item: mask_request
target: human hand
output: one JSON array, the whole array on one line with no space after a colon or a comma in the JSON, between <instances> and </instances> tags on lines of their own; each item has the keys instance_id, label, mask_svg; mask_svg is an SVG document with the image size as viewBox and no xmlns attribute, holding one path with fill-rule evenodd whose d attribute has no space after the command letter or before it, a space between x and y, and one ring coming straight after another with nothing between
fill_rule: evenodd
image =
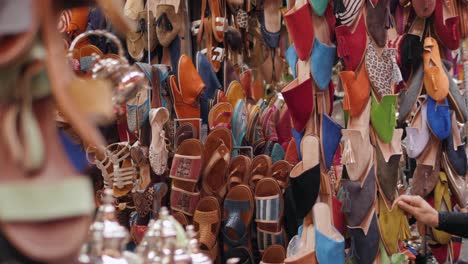
<instances>
[{"instance_id":1,"label":"human hand","mask_svg":"<svg viewBox=\"0 0 468 264\"><path fill-rule=\"evenodd\" d=\"M402 195L397 199L397 203L400 208L415 217L420 222L432 227L437 227L439 223L438 222L438 211L431 207L429 203L426 202L423 198L419 196L407 195Z\"/></svg>"}]
</instances>

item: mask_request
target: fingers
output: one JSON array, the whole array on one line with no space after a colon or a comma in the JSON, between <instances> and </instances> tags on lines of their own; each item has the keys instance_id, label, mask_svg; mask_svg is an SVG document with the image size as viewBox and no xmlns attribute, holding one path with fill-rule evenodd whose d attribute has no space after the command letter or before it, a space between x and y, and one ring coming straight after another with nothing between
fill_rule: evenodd
<instances>
[{"instance_id":1,"label":"fingers","mask_svg":"<svg viewBox=\"0 0 468 264\"><path fill-rule=\"evenodd\" d=\"M420 196L408 195L402 195L399 197L401 201L405 202L407 204L414 206L420 206L422 202L422 198Z\"/></svg>"},{"instance_id":2,"label":"fingers","mask_svg":"<svg viewBox=\"0 0 468 264\"><path fill-rule=\"evenodd\" d=\"M398 205L401 209L410 214L414 216L416 216L415 215L417 208L413 207L412 205L408 203L403 199L402 198L399 202L398 200Z\"/></svg>"}]
</instances>

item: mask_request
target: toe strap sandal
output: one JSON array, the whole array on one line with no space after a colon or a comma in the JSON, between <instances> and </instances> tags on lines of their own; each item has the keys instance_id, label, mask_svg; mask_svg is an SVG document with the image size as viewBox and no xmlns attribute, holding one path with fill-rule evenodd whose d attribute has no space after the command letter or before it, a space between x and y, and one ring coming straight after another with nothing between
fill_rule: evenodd
<instances>
[{"instance_id":1,"label":"toe strap sandal","mask_svg":"<svg viewBox=\"0 0 468 264\"><path fill-rule=\"evenodd\" d=\"M248 183L248 179L250 175L251 165L252 160L248 157L243 155L239 155L237 156L231 160L229 168L228 183L228 187L229 189L236 185L243 184L243 183L247 184Z\"/></svg>"},{"instance_id":2,"label":"toe strap sandal","mask_svg":"<svg viewBox=\"0 0 468 264\"><path fill-rule=\"evenodd\" d=\"M179 188L183 188L189 191L194 191L200 175L202 169L203 163L203 147L199 140L193 139L188 139L181 144L176 151L176 153L174 156L169 176L173 180L173 184Z\"/></svg>"},{"instance_id":3,"label":"toe strap sandal","mask_svg":"<svg viewBox=\"0 0 468 264\"><path fill-rule=\"evenodd\" d=\"M251 175L249 180L249 184L253 190L254 189L255 189L256 184L262 179L271 175L271 171L272 163L270 156L265 155L263 154L264 155L259 155L255 157L252 161L251 168Z\"/></svg>"}]
</instances>

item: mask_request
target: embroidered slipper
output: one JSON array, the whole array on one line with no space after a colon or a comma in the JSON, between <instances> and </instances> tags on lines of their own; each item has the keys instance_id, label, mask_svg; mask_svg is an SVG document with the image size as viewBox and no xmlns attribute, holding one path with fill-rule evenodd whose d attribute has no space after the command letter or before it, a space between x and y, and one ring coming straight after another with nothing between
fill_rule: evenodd
<instances>
[{"instance_id":1,"label":"embroidered slipper","mask_svg":"<svg viewBox=\"0 0 468 264\"><path fill-rule=\"evenodd\" d=\"M282 220L284 208L284 202L281 189L275 179L271 178L265 178L260 180L255 187L255 200L256 206L255 221L257 224L257 237L258 249L262 254L265 249L274 244L277 244L282 246L286 246L286 241L285 233L282 227Z\"/></svg>"},{"instance_id":2,"label":"embroidered slipper","mask_svg":"<svg viewBox=\"0 0 468 264\"><path fill-rule=\"evenodd\" d=\"M348 227L353 228L359 227L363 224L365 219L369 214L373 207L376 197L377 190L375 185L376 180L375 169L373 165L369 165L365 178L361 181L343 180L343 188L345 192L345 198L343 202L343 206L342 210L345 216L346 221ZM368 230L364 230L366 235Z\"/></svg>"},{"instance_id":3,"label":"embroidered slipper","mask_svg":"<svg viewBox=\"0 0 468 264\"><path fill-rule=\"evenodd\" d=\"M369 101L369 97L371 86L366 70L365 66L363 63L361 67L358 71L357 74L352 71L343 71L339 73L340 80L344 90L343 109L348 111L350 116L353 117L359 116L363 112Z\"/></svg>"},{"instance_id":4,"label":"embroidered slipper","mask_svg":"<svg viewBox=\"0 0 468 264\"><path fill-rule=\"evenodd\" d=\"M423 66L419 66L416 70L412 75L410 79L410 83L407 89L399 92L398 99L398 124L403 124L408 118L413 110L416 103L422 91L423 83Z\"/></svg>"},{"instance_id":5,"label":"embroidered slipper","mask_svg":"<svg viewBox=\"0 0 468 264\"><path fill-rule=\"evenodd\" d=\"M448 104L448 100L445 98L442 102L438 102L429 96L427 99L427 114L428 126L433 135L435 135L438 139L443 140L449 137L452 127L450 112Z\"/></svg>"},{"instance_id":6,"label":"embroidered slipper","mask_svg":"<svg viewBox=\"0 0 468 264\"><path fill-rule=\"evenodd\" d=\"M456 13L456 5L454 1L448 1L436 0L435 7L434 16L434 25L435 33L442 44L447 48L451 50L455 50L459 48L460 44L459 16Z\"/></svg>"},{"instance_id":7,"label":"embroidered slipper","mask_svg":"<svg viewBox=\"0 0 468 264\"><path fill-rule=\"evenodd\" d=\"M279 48L281 26L282 24L281 13L280 9L281 9L282 2L278 0L263 0L263 14L260 19L261 23L261 32L264 40L267 45L272 49Z\"/></svg>"},{"instance_id":8,"label":"embroidered slipper","mask_svg":"<svg viewBox=\"0 0 468 264\"><path fill-rule=\"evenodd\" d=\"M161 175L166 171L167 165L168 155L168 151L166 147L164 125L169 119L169 113L167 109L163 107L159 108L153 109L150 110L149 118L151 127L151 143L149 149L149 160L154 173L157 175Z\"/></svg>"},{"instance_id":9,"label":"embroidered slipper","mask_svg":"<svg viewBox=\"0 0 468 264\"><path fill-rule=\"evenodd\" d=\"M238 147L242 145L245 136L247 131L247 111L245 105L244 100L239 100L236 105L234 111L234 116L232 120L232 126L233 142L235 147Z\"/></svg>"},{"instance_id":10,"label":"embroidered slipper","mask_svg":"<svg viewBox=\"0 0 468 264\"><path fill-rule=\"evenodd\" d=\"M252 247L250 237L250 224L252 220L254 212L254 198L252 192L248 186L243 184L240 184L230 189L224 201L223 208L224 208L223 215L223 220L222 233L224 245L224 251L226 255L230 255L229 253L234 249L240 247L245 247L250 252Z\"/></svg>"},{"instance_id":11,"label":"embroidered slipper","mask_svg":"<svg viewBox=\"0 0 468 264\"><path fill-rule=\"evenodd\" d=\"M384 48L387 43L387 30L392 27L393 27L394 23L393 17L390 12L390 0L379 0L376 6L371 5L367 5L366 12L366 19L367 31L378 47ZM369 4L373 1L369 0Z\"/></svg>"},{"instance_id":12,"label":"embroidered slipper","mask_svg":"<svg viewBox=\"0 0 468 264\"><path fill-rule=\"evenodd\" d=\"M150 173L150 166L149 161L145 158L144 150L141 145L139 141L138 141L131 147L130 152L133 163L137 166L138 170L138 177L135 184L134 188L132 189L132 193L138 192L141 193L150 188L148 188L152 181ZM153 191L151 189L151 194ZM153 198L151 198L152 203Z\"/></svg>"},{"instance_id":13,"label":"embroidered slipper","mask_svg":"<svg viewBox=\"0 0 468 264\"><path fill-rule=\"evenodd\" d=\"M272 162L270 157L266 155L258 155L252 160L250 177L249 180L249 186L254 190L257 183L262 179L271 176L271 172Z\"/></svg>"},{"instance_id":14,"label":"embroidered slipper","mask_svg":"<svg viewBox=\"0 0 468 264\"><path fill-rule=\"evenodd\" d=\"M272 177L276 180L278 184L283 191L287 188L289 179L289 174L292 168L291 164L288 162L284 160L277 160L272 166L272 170L271 168L272 173Z\"/></svg>"},{"instance_id":15,"label":"embroidered slipper","mask_svg":"<svg viewBox=\"0 0 468 264\"><path fill-rule=\"evenodd\" d=\"M138 135L139 132L143 127L148 119L150 108L150 96L148 90L145 89L138 92L135 97L127 101L126 106L127 123L128 129L131 133Z\"/></svg>"},{"instance_id":16,"label":"embroidered slipper","mask_svg":"<svg viewBox=\"0 0 468 264\"><path fill-rule=\"evenodd\" d=\"M21 94L18 108L14 111L21 111L18 115L19 120L8 122L6 107L1 110L2 125L0 146L4 172L0 178L0 193L5 201L1 205L0 228L2 235L19 253L36 261L48 263L54 262L59 263L73 262L81 247L86 239L86 233L91 222L91 216L94 206L92 186L86 177L78 176L60 143L54 118L54 103L48 96L50 92L49 83L37 80L47 80L47 73L44 65L41 61L30 64L16 64L14 68L20 67L24 70L21 79L13 81L15 91ZM11 62L7 59L15 59L23 54L21 49L30 44L24 44L24 47L8 47L9 57L2 57L2 63ZM11 92L10 85L5 85L2 89ZM13 42L15 37L22 38L27 36L11 36ZM17 142L14 146L8 145L12 142ZM36 93L45 89L46 93ZM51 209L43 210L50 205ZM57 30L56 22L53 30ZM13 55L14 50L19 53ZM30 10L30 6L24 10ZM6 73L2 68L2 74ZM36 36L35 31L32 36Z\"/></svg>"},{"instance_id":17,"label":"embroidered slipper","mask_svg":"<svg viewBox=\"0 0 468 264\"><path fill-rule=\"evenodd\" d=\"M176 151L173 159L169 176L172 180L173 187L175 187L192 192L196 192L197 183L199 179L204 160L204 156L203 152L204 150L203 146L199 140L195 139L187 139L179 145ZM172 192L171 194L171 202L172 200Z\"/></svg>"},{"instance_id":18,"label":"embroidered slipper","mask_svg":"<svg viewBox=\"0 0 468 264\"><path fill-rule=\"evenodd\" d=\"M395 199L397 191L397 187L399 175L400 160L403 153L401 146L401 140L403 133L403 129L395 129L391 143L383 143L378 137L376 138L377 144L376 152L377 168L377 176L379 189L382 194L386 199L388 201L392 203Z\"/></svg>"},{"instance_id":19,"label":"embroidered slipper","mask_svg":"<svg viewBox=\"0 0 468 264\"><path fill-rule=\"evenodd\" d=\"M380 103L373 92L372 94L371 117L371 122L374 129L376 133L384 143L389 143L392 139L394 132L396 124L396 113L397 99L397 95L387 95L383 96Z\"/></svg>"},{"instance_id":20,"label":"embroidered slipper","mask_svg":"<svg viewBox=\"0 0 468 264\"><path fill-rule=\"evenodd\" d=\"M396 204L398 200L398 197L389 209L389 207L383 196L378 195L379 205L379 212L378 219L380 230L380 236L388 255L392 255L399 252L399 241L406 240L411 238L411 234L407 218L403 210L399 208Z\"/></svg>"},{"instance_id":21,"label":"embroidered slipper","mask_svg":"<svg viewBox=\"0 0 468 264\"><path fill-rule=\"evenodd\" d=\"M232 105L228 103L222 102L223 103L218 103L212 108L211 109L208 116L208 124L210 129L212 130L216 128L217 127L222 127L230 129L232 128L231 123L232 123L233 109Z\"/></svg>"},{"instance_id":22,"label":"embroidered slipper","mask_svg":"<svg viewBox=\"0 0 468 264\"><path fill-rule=\"evenodd\" d=\"M259 264L283 264L285 259L286 259L286 252L284 247L280 245L275 244L266 248L263 254L262 259Z\"/></svg>"},{"instance_id":23,"label":"embroidered slipper","mask_svg":"<svg viewBox=\"0 0 468 264\"><path fill-rule=\"evenodd\" d=\"M117 143L113 143L107 147L108 155L113 165L113 193L114 197L121 197L127 195L132 189L137 177L137 171L131 158L130 151L131 147L128 142L121 142Z\"/></svg>"},{"instance_id":24,"label":"embroidered slipper","mask_svg":"<svg viewBox=\"0 0 468 264\"><path fill-rule=\"evenodd\" d=\"M312 22L312 14L309 5L306 1L300 1L298 0L293 7L284 14L284 18L293 43L297 53L300 60L307 60L311 53L313 44L314 36L314 28Z\"/></svg>"},{"instance_id":25,"label":"embroidered slipper","mask_svg":"<svg viewBox=\"0 0 468 264\"><path fill-rule=\"evenodd\" d=\"M365 18L361 11L360 11L355 15L359 15L359 18L357 22L353 24L347 24L342 21L342 25L336 27L337 51L338 56L344 60L344 66L347 71L357 71L358 67L363 59L366 48L367 38ZM346 0L354 5L355 4L362 5L366 1L360 0Z\"/></svg>"},{"instance_id":26,"label":"embroidered slipper","mask_svg":"<svg viewBox=\"0 0 468 264\"><path fill-rule=\"evenodd\" d=\"M176 128L176 132L174 138L174 147L176 147L180 145L181 143L187 139L194 139L198 138L198 136L195 127L190 123L185 123Z\"/></svg>"},{"instance_id":27,"label":"embroidered slipper","mask_svg":"<svg viewBox=\"0 0 468 264\"><path fill-rule=\"evenodd\" d=\"M344 238L332 224L332 217L330 214L330 209L327 204L321 202L314 205L313 210L315 229L315 235L316 253L317 259L319 263L345 263L345 242Z\"/></svg>"},{"instance_id":28,"label":"embroidered slipper","mask_svg":"<svg viewBox=\"0 0 468 264\"><path fill-rule=\"evenodd\" d=\"M220 200L222 200L226 194L227 184L227 179L226 179L230 161L233 143L231 132L227 128L219 127L210 132L210 133L206 139L204 156L207 157L204 164L202 187L205 195L212 195L216 197Z\"/></svg>"},{"instance_id":29,"label":"embroidered slipper","mask_svg":"<svg viewBox=\"0 0 468 264\"><path fill-rule=\"evenodd\" d=\"M425 99L416 112L410 124L406 129L406 134L407 136L405 140L406 144L406 149L408 157L415 158L419 157L429 142L430 134L427 124L427 103Z\"/></svg>"},{"instance_id":30,"label":"embroidered slipper","mask_svg":"<svg viewBox=\"0 0 468 264\"><path fill-rule=\"evenodd\" d=\"M424 41L424 50L423 54L424 70L424 85L427 92L430 97L437 101L441 101L447 97L449 90L449 84L448 77L444 72L439 50L439 47L436 40L430 37L426 37Z\"/></svg>"},{"instance_id":31,"label":"embroidered slipper","mask_svg":"<svg viewBox=\"0 0 468 264\"><path fill-rule=\"evenodd\" d=\"M241 184L247 184L249 179L251 168L251 164L252 162L250 158L246 156L242 155L238 155L231 160L229 167L228 185L228 189L230 189L235 186Z\"/></svg>"},{"instance_id":32,"label":"embroidered slipper","mask_svg":"<svg viewBox=\"0 0 468 264\"><path fill-rule=\"evenodd\" d=\"M291 186L296 208L296 214L299 219L304 218L311 210L313 205L317 199L319 193L321 181L319 161L319 141L316 136L308 135L303 138L302 144L302 149L307 149L307 152L303 153L303 161L296 164L290 173L289 179Z\"/></svg>"},{"instance_id":33,"label":"embroidered slipper","mask_svg":"<svg viewBox=\"0 0 468 264\"><path fill-rule=\"evenodd\" d=\"M219 251L217 239L218 235L221 225L221 210L217 199L213 197L204 197L199 201L194 214L193 221L195 229L198 233L198 238L200 243L200 247L201 251L208 255L212 260L216 259Z\"/></svg>"}]
</instances>

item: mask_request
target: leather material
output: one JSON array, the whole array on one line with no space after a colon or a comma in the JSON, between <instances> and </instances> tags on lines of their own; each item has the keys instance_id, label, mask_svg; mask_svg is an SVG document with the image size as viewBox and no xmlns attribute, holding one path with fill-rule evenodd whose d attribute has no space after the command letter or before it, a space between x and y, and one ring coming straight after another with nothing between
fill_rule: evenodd
<instances>
[{"instance_id":1,"label":"leather material","mask_svg":"<svg viewBox=\"0 0 468 264\"><path fill-rule=\"evenodd\" d=\"M465 144L463 144L459 146L454 146L454 135L450 134L447 138L444 143L445 147L445 152L447 155L448 161L451 167L458 175L466 176L465 175L467 172L468 163L467 159L467 155L465 149ZM451 124L457 126L456 122L455 124Z\"/></svg>"},{"instance_id":2,"label":"leather material","mask_svg":"<svg viewBox=\"0 0 468 264\"><path fill-rule=\"evenodd\" d=\"M379 196L379 216L378 220L380 229L381 238L383 242L388 255L392 255L399 252L399 240L406 240L411 238L411 233L409 227L407 218L404 211L400 209L397 205L393 205L391 209L388 206L383 197Z\"/></svg>"},{"instance_id":3,"label":"leather material","mask_svg":"<svg viewBox=\"0 0 468 264\"><path fill-rule=\"evenodd\" d=\"M311 79L310 77L301 83L296 79L291 82L283 88L281 92L287 105L291 115L293 121L293 125L296 131L303 131L308 120L312 112L314 106L313 97L314 99Z\"/></svg>"},{"instance_id":4,"label":"leather material","mask_svg":"<svg viewBox=\"0 0 468 264\"><path fill-rule=\"evenodd\" d=\"M436 0L412 0L411 3L415 12L418 17L426 18L431 16L435 9L436 5Z\"/></svg>"},{"instance_id":5,"label":"leather material","mask_svg":"<svg viewBox=\"0 0 468 264\"><path fill-rule=\"evenodd\" d=\"M160 44L164 47L169 47L176 37L179 35L183 28L183 17L181 16L182 12L176 13L175 9L173 5L165 4L158 4L155 15L156 21L156 33Z\"/></svg>"},{"instance_id":6,"label":"leather material","mask_svg":"<svg viewBox=\"0 0 468 264\"><path fill-rule=\"evenodd\" d=\"M407 153L410 158L417 158L423 151L427 145L429 141L430 137L430 133L427 124L427 103L428 102L424 101L418 110L413 118L409 127L406 127L406 131L407 137L406 136Z\"/></svg>"},{"instance_id":7,"label":"leather material","mask_svg":"<svg viewBox=\"0 0 468 264\"><path fill-rule=\"evenodd\" d=\"M289 32L293 43L300 60L307 60L311 52L314 38L314 28L312 22L312 13L309 3L305 2L304 1L304 5L297 9L293 7L284 14L284 19Z\"/></svg>"},{"instance_id":8,"label":"leather material","mask_svg":"<svg viewBox=\"0 0 468 264\"><path fill-rule=\"evenodd\" d=\"M378 183L380 190L387 200L393 202L396 197L399 174L400 160L403 153L401 147L401 138L403 134L403 129L396 129L392 139L391 143L387 144L380 142L378 138L377 143L378 146L376 151L377 155L377 173Z\"/></svg>"},{"instance_id":9,"label":"leather material","mask_svg":"<svg viewBox=\"0 0 468 264\"><path fill-rule=\"evenodd\" d=\"M445 65L443 67L445 72L448 77L449 75L448 81L449 79L449 90L448 99L450 103L451 108L455 111L458 120L463 123L468 121L468 111L467 106L465 102L464 96L460 93L460 90L454 80L450 76ZM468 21L468 16L467 19Z\"/></svg>"},{"instance_id":10,"label":"leather material","mask_svg":"<svg viewBox=\"0 0 468 264\"><path fill-rule=\"evenodd\" d=\"M455 202L462 208L468 204L468 196L467 185L465 181L466 176L462 177L462 175L457 174L450 164L446 153L442 153L442 165L446 174L451 192L455 198Z\"/></svg>"},{"instance_id":11,"label":"leather material","mask_svg":"<svg viewBox=\"0 0 468 264\"><path fill-rule=\"evenodd\" d=\"M373 148L367 134L363 134L362 130L354 129L343 129L342 132L343 137L346 139L345 144L342 155L345 156L346 144L350 144L351 151L354 159L353 161L343 161L343 163L346 167L347 172L350 179L354 180L363 179L366 175L368 169L373 157Z\"/></svg>"},{"instance_id":12,"label":"leather material","mask_svg":"<svg viewBox=\"0 0 468 264\"><path fill-rule=\"evenodd\" d=\"M223 102L217 104L212 108L211 109L208 117L208 121L209 129L212 130L216 128L217 127L225 127L231 129L231 125L233 121L233 109L232 105L228 103Z\"/></svg>"},{"instance_id":13,"label":"leather material","mask_svg":"<svg viewBox=\"0 0 468 264\"><path fill-rule=\"evenodd\" d=\"M451 212L452 210L451 198L450 197L448 182L445 172L439 172L439 180L434 191L434 195L433 202L429 201L430 204L438 211L446 211ZM434 239L439 243L444 245L449 243L450 239L451 239L452 235L446 232L441 231L435 228L432 228L432 234Z\"/></svg>"},{"instance_id":14,"label":"leather material","mask_svg":"<svg viewBox=\"0 0 468 264\"><path fill-rule=\"evenodd\" d=\"M367 36L365 19L363 15L361 15L354 30L348 26L343 25L336 27L337 48L338 56L344 60L345 68L348 71L356 71L364 55L365 49L366 51Z\"/></svg>"},{"instance_id":15,"label":"leather material","mask_svg":"<svg viewBox=\"0 0 468 264\"><path fill-rule=\"evenodd\" d=\"M411 194L420 196L425 197L431 193L437 184L439 171L438 165L435 169L431 166L422 164L417 164L416 168L414 172L411 186Z\"/></svg>"},{"instance_id":16,"label":"leather material","mask_svg":"<svg viewBox=\"0 0 468 264\"><path fill-rule=\"evenodd\" d=\"M300 219L304 218L309 212L317 199L319 193L320 187L320 166L318 165L314 167L304 171L302 162L300 162L291 170L290 175L291 175L289 180L291 185L293 195L296 208L296 216Z\"/></svg>"},{"instance_id":17,"label":"leather material","mask_svg":"<svg viewBox=\"0 0 468 264\"><path fill-rule=\"evenodd\" d=\"M381 245L379 246L380 252L380 263L383 264L398 264L405 263L408 259L408 258L404 253L400 253L394 254L390 256L386 253L384 245L382 243L378 243Z\"/></svg>"},{"instance_id":18,"label":"leather material","mask_svg":"<svg viewBox=\"0 0 468 264\"><path fill-rule=\"evenodd\" d=\"M197 52L196 63L196 67L199 74L205 84L206 87L201 94L200 101L201 117L205 125L208 121L209 105L209 100L213 99L216 89L223 88L217 77L212 67L210 62L206 56L202 52Z\"/></svg>"},{"instance_id":19,"label":"leather material","mask_svg":"<svg viewBox=\"0 0 468 264\"><path fill-rule=\"evenodd\" d=\"M228 87L231 82L236 81L241 82L242 85L245 90L245 95L247 96L251 96L251 92L250 92L252 80L252 76L250 73L250 78L248 78L249 82L247 83L242 82L239 77L237 69L234 66L230 60L225 60L223 69L224 73L223 83L223 87ZM251 73L250 69L249 71L245 71Z\"/></svg>"},{"instance_id":20,"label":"leather material","mask_svg":"<svg viewBox=\"0 0 468 264\"><path fill-rule=\"evenodd\" d=\"M345 263L345 241L343 237L338 238L336 237L329 237L322 233L315 225L315 238L316 254L318 262L322 264ZM335 230L335 232L339 232Z\"/></svg>"},{"instance_id":21,"label":"leather material","mask_svg":"<svg viewBox=\"0 0 468 264\"><path fill-rule=\"evenodd\" d=\"M285 153L281 146L277 143L276 142L273 146L271 153L271 158L273 163L277 162L278 161L283 160L285 156Z\"/></svg>"},{"instance_id":22,"label":"leather material","mask_svg":"<svg viewBox=\"0 0 468 264\"><path fill-rule=\"evenodd\" d=\"M424 65L424 85L428 95L437 101L441 101L447 97L449 89L449 84L448 77L444 71L439 50L438 44L436 40L430 37L426 37L424 41L423 61Z\"/></svg>"},{"instance_id":23,"label":"leather material","mask_svg":"<svg viewBox=\"0 0 468 264\"><path fill-rule=\"evenodd\" d=\"M293 43L286 51L285 54L286 61L288 64L291 71L292 75L294 79L297 78L296 67L297 62L299 58Z\"/></svg>"},{"instance_id":24,"label":"leather material","mask_svg":"<svg viewBox=\"0 0 468 264\"><path fill-rule=\"evenodd\" d=\"M323 1L315 0L309 0L311 6L314 12L319 16L323 16L328 5L328 0Z\"/></svg>"},{"instance_id":25,"label":"leather material","mask_svg":"<svg viewBox=\"0 0 468 264\"><path fill-rule=\"evenodd\" d=\"M455 1L452 0L445 3L443 0L436 0L434 15L434 24L435 32L442 44L447 48L451 50L455 50L459 48L460 44L459 17L454 14L450 17L444 17L445 9L444 5L447 3L452 7L447 8L455 8Z\"/></svg>"},{"instance_id":26,"label":"leather material","mask_svg":"<svg viewBox=\"0 0 468 264\"><path fill-rule=\"evenodd\" d=\"M365 59L367 74L368 72L369 79L375 92L376 92L379 99L386 95L393 94L392 83L393 85L393 78L394 70L400 70L393 68L398 66L392 62L396 60L397 50L390 48L385 48L379 56L377 50L372 41L369 41Z\"/></svg>"},{"instance_id":27,"label":"leather material","mask_svg":"<svg viewBox=\"0 0 468 264\"><path fill-rule=\"evenodd\" d=\"M320 146L321 150L321 156L324 162L325 168L327 171L331 167L333 160L335 154L341 141L342 135L341 131L342 127L326 114L322 114L321 119L321 137L320 135L321 142Z\"/></svg>"},{"instance_id":28,"label":"leather material","mask_svg":"<svg viewBox=\"0 0 468 264\"><path fill-rule=\"evenodd\" d=\"M372 94L371 117L371 121L372 125L380 138L384 143L389 143L392 139L396 122L396 111L397 95L387 95L383 97L379 103L376 98L374 94Z\"/></svg>"},{"instance_id":29,"label":"leather material","mask_svg":"<svg viewBox=\"0 0 468 264\"><path fill-rule=\"evenodd\" d=\"M437 105L438 104L435 100L428 96L427 101L427 113L428 125L431 131L435 136L441 140L445 139L450 136L452 126L451 121L449 108L447 99L445 99L443 104Z\"/></svg>"},{"instance_id":30,"label":"leather material","mask_svg":"<svg viewBox=\"0 0 468 264\"><path fill-rule=\"evenodd\" d=\"M362 229L356 228L348 229L351 237L351 243L352 253L354 258L358 264L373 264L376 257L379 249L378 245L380 238L379 229L376 215L372 212L372 219L367 234L364 233Z\"/></svg>"},{"instance_id":31,"label":"leather material","mask_svg":"<svg viewBox=\"0 0 468 264\"><path fill-rule=\"evenodd\" d=\"M297 129L292 128L292 131L293 137L295 141L296 150L298 157L299 161L302 160L301 151L300 145L303 137L305 133L305 131L299 132L295 130Z\"/></svg>"},{"instance_id":32,"label":"leather material","mask_svg":"<svg viewBox=\"0 0 468 264\"><path fill-rule=\"evenodd\" d=\"M232 121L232 130L234 146L241 146L247 129L247 114L245 105L244 100L239 100L237 103L236 107L234 109L234 115Z\"/></svg>"},{"instance_id":33,"label":"leather material","mask_svg":"<svg viewBox=\"0 0 468 264\"><path fill-rule=\"evenodd\" d=\"M362 65L357 74L352 71L343 71L339 73L340 79L345 92L343 108L344 110L348 110L351 117L355 117L360 115L365 108L369 100L371 85L364 65Z\"/></svg>"},{"instance_id":34,"label":"leather material","mask_svg":"<svg viewBox=\"0 0 468 264\"><path fill-rule=\"evenodd\" d=\"M310 61L311 63L311 70L312 76L315 82L320 90L324 90L328 88L331 79L332 73L332 69L335 61L336 51L336 45L327 45L323 43L317 38L315 38L313 46L312 53Z\"/></svg>"},{"instance_id":35,"label":"leather material","mask_svg":"<svg viewBox=\"0 0 468 264\"><path fill-rule=\"evenodd\" d=\"M228 102L234 107L236 106L239 100L245 100L246 96L245 95L244 89L239 81L232 81L229 85L228 89L227 87L226 95Z\"/></svg>"},{"instance_id":36,"label":"leather material","mask_svg":"<svg viewBox=\"0 0 468 264\"><path fill-rule=\"evenodd\" d=\"M393 18L390 12L390 0L379 0L377 5L373 8L371 3L371 5L367 5L366 19L367 31L376 44L380 47L384 47L387 42L387 31L391 26L392 28L394 23Z\"/></svg>"},{"instance_id":37,"label":"leather material","mask_svg":"<svg viewBox=\"0 0 468 264\"><path fill-rule=\"evenodd\" d=\"M280 43L281 31L282 30L275 32L269 32L266 27L265 25L264 16L262 16L260 20L261 22L261 26L260 24L261 29L261 33L264 40L268 47L273 48L278 48Z\"/></svg>"},{"instance_id":38,"label":"leather material","mask_svg":"<svg viewBox=\"0 0 468 264\"><path fill-rule=\"evenodd\" d=\"M345 199L343 203L343 210L347 223L348 227L357 227L361 225L366 217L373 206L376 198L376 183L374 166L371 166L366 177L363 182L358 181L344 180L343 182L343 186L345 193Z\"/></svg>"}]
</instances>

